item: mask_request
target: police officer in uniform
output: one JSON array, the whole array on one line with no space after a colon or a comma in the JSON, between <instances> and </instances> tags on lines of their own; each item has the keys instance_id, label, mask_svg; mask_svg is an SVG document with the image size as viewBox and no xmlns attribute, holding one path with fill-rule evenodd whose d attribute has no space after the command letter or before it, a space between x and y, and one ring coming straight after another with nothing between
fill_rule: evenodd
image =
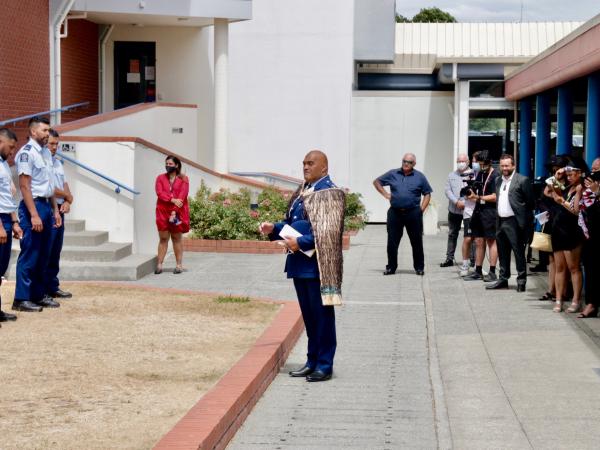
<instances>
[{"instance_id":1,"label":"police officer in uniform","mask_svg":"<svg viewBox=\"0 0 600 450\"><path fill-rule=\"evenodd\" d=\"M46 146L50 127L47 119L35 117L29 120L29 132L30 138L27 144L19 150L15 159L22 198L18 210L20 226L23 230L23 237L21 241L21 251L18 257L15 296L12 309L28 312L40 311L45 307L59 307L59 303L45 295L43 278L48 259L53 225L59 226L63 223L53 196L52 167L52 156Z\"/></svg>"},{"instance_id":2,"label":"police officer in uniform","mask_svg":"<svg viewBox=\"0 0 600 450\"><path fill-rule=\"evenodd\" d=\"M0 131L0 218L1 222L0 231L0 276L3 277L8 267L11 254L12 238L20 239L23 235L17 219L11 172L7 161L13 153L16 146L17 138L15 134L10 130L3 127ZM0 322L13 321L18 318L14 315L0 311ZM0 285L2 280L0 277Z\"/></svg>"},{"instance_id":3,"label":"police officer in uniform","mask_svg":"<svg viewBox=\"0 0 600 450\"><path fill-rule=\"evenodd\" d=\"M72 298L72 293L60 289L60 283L58 278L60 257L62 249L64 236L64 214L69 212L73 199L69 186L65 179L63 163L55 157L59 143L59 134L54 129L50 129L47 147L52 155L54 191L54 196L61 216L62 222L61 226L52 228L52 235L48 262L44 276L45 294L53 298Z\"/></svg>"},{"instance_id":4,"label":"police officer in uniform","mask_svg":"<svg viewBox=\"0 0 600 450\"><path fill-rule=\"evenodd\" d=\"M305 215L302 194L310 190L315 191L336 187L328 176L328 163L326 155L322 151L314 150L306 155L303 162L304 182L291 198L287 214L284 220L275 224L267 222L260 224L260 233L267 234L271 240L282 240L279 234L286 223L302 234L299 238L284 238L285 245L290 252L287 257L285 268L288 278L292 278L297 294L308 338L307 361L303 367L288 374L293 377L305 377L308 382L326 381L332 377L333 361L337 344L336 339L334 306L324 306L321 299L319 269L316 255L308 256L304 253L315 248L315 242L311 226Z\"/></svg>"}]
</instances>

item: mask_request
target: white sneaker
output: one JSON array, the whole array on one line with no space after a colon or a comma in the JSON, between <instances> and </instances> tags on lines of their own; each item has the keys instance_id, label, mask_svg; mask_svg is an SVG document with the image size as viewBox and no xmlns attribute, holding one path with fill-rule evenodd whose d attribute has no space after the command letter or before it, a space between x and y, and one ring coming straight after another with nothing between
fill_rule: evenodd
<instances>
[{"instance_id":1,"label":"white sneaker","mask_svg":"<svg viewBox=\"0 0 600 450\"><path fill-rule=\"evenodd\" d=\"M462 264L459 271L459 276L463 277L468 275L470 272L470 268L468 264L466 265Z\"/></svg>"}]
</instances>

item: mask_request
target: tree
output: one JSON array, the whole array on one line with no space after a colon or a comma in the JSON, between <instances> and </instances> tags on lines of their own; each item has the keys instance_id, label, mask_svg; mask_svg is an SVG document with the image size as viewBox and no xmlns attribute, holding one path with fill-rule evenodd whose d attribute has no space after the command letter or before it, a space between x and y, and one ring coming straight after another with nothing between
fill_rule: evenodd
<instances>
[{"instance_id":1,"label":"tree","mask_svg":"<svg viewBox=\"0 0 600 450\"><path fill-rule=\"evenodd\" d=\"M404 16L400 14L396 13L396 23L407 23L411 22L411 20Z\"/></svg>"},{"instance_id":2,"label":"tree","mask_svg":"<svg viewBox=\"0 0 600 450\"><path fill-rule=\"evenodd\" d=\"M412 18L412 22L417 23L454 23L458 21L450 14L436 7L431 8L422 8L419 13Z\"/></svg>"}]
</instances>

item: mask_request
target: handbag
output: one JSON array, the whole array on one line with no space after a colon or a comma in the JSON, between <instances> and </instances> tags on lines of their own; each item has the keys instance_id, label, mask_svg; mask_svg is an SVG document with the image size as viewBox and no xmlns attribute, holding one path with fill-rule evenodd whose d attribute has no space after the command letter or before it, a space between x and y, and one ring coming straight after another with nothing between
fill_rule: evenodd
<instances>
[{"instance_id":1,"label":"handbag","mask_svg":"<svg viewBox=\"0 0 600 450\"><path fill-rule=\"evenodd\" d=\"M542 227L542 231L537 231L533 233L533 238L530 247L539 251L547 252L549 253L553 252L551 239L551 235L547 233L544 233L544 227Z\"/></svg>"}]
</instances>

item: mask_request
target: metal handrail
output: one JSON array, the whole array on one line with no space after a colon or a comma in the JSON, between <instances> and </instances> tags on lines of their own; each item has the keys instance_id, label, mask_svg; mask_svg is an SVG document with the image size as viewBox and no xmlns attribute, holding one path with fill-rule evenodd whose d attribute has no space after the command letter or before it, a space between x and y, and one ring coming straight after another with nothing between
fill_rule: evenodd
<instances>
[{"instance_id":1,"label":"metal handrail","mask_svg":"<svg viewBox=\"0 0 600 450\"><path fill-rule=\"evenodd\" d=\"M86 102L82 102L70 105L57 109L36 113L15 118L3 121L0 121L0 126L4 126L26 120L30 119L37 116L42 116L52 114L59 112L63 112L80 107L86 106L91 103L87 100Z\"/></svg>"},{"instance_id":2,"label":"metal handrail","mask_svg":"<svg viewBox=\"0 0 600 450\"><path fill-rule=\"evenodd\" d=\"M92 168L64 154L63 152L57 151L56 154L61 158L86 170L107 181L116 185L115 191L118 195L121 191L121 188L126 190L136 195L140 195L140 192L119 182L116 180L99 172Z\"/></svg>"}]
</instances>

